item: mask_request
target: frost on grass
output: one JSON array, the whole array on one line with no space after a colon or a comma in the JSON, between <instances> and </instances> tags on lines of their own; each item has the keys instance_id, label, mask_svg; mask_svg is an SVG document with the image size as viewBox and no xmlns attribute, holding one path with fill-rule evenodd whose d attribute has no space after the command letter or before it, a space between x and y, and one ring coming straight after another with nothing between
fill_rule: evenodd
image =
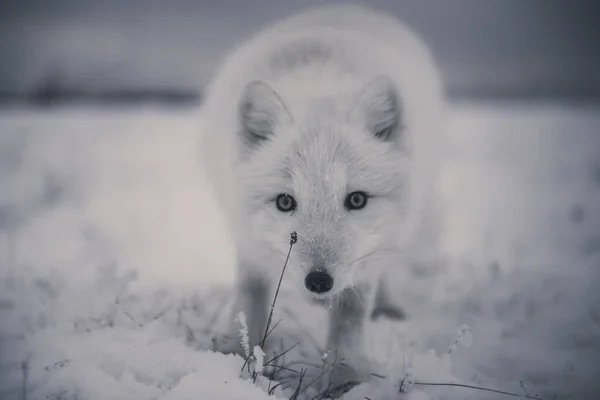
<instances>
[{"instance_id":1,"label":"frost on grass","mask_svg":"<svg viewBox=\"0 0 600 400\"><path fill-rule=\"evenodd\" d=\"M242 396L247 399L278 398L311 399L323 394L323 388L319 386L322 370L323 339L318 327L326 323L326 312L306 303L305 309L289 306L300 304L291 293L283 294L278 304L282 309L275 313L276 320L284 320L267 340L265 352L258 345L253 350L251 367L256 374L254 380L241 369L245 362L241 357L213 352L214 338L229 293L225 289L174 294L163 289L135 288L136 275L110 266L97 268L95 278L76 288L68 285L68 279L57 272L30 281L23 278L2 281L2 300L7 305L2 311L3 325L1 347L2 352L0 385L3 399L20 399L25 379L21 364L27 362L26 391L29 399L137 399L184 399L191 398L232 399ZM439 356L431 352L411 355L403 349L393 324L380 325L379 337L373 337L374 342L384 340L395 345L392 355L380 359L389 363L373 373L386 374L353 389L345 395L346 399L361 398L363 392L373 399L384 398L400 391L408 396L418 392L412 383L417 377L451 380L449 354ZM237 316L241 326L239 340L247 346L246 317L242 314ZM315 323L303 325L298 317L302 313L315 316ZM402 365L394 362L400 354L405 354ZM78 302L76 309L65 306L72 302Z\"/></svg>"},{"instance_id":2,"label":"frost on grass","mask_svg":"<svg viewBox=\"0 0 600 400\"><path fill-rule=\"evenodd\" d=\"M2 292L4 301L12 303L11 309L2 311L3 327L11 327L13 332L3 330L1 345L2 356L0 386L3 399L20 399L23 385L22 360L27 360L28 375L26 385L27 399L145 399L149 398L172 399L236 399L241 397L252 399L270 398L264 390L247 380L240 379L239 374L243 361L240 357L228 356L211 351L212 337L209 317L214 315L219 304L207 304L206 299L218 298L220 293L193 294L185 297L170 295L161 290L142 294L126 289L134 278L133 274L115 275L116 269L99 269L97 279L86 288L91 296L73 298L68 289L53 291L54 302L80 301L81 313L60 317L61 309L51 302L45 294L52 288L61 287L59 277L42 281L47 283L30 285L25 280L17 279L9 283L3 282ZM107 300L103 302L92 294L97 294L99 287ZM102 285L108 281L113 285Z\"/></svg>"},{"instance_id":3,"label":"frost on grass","mask_svg":"<svg viewBox=\"0 0 600 400\"><path fill-rule=\"evenodd\" d=\"M215 232L202 227L218 225L188 211L207 207L192 166L197 164L189 141L196 128L196 115L163 111L116 113L80 109L39 114L24 112L0 115L0 263L7 266L0 277L0 399L21 399L24 388L28 399L228 399L319 398L327 319L325 310L299 301L289 293L282 293L275 308L274 324L280 322L263 347L252 367L264 367L256 379L241 373L243 358L215 353L216 337L231 298L227 288L183 289L172 280L200 274L208 280L229 251L213 251ZM504 395L455 386L429 386L425 383L465 384L503 390L535 398L575 400L593 398L600 390L598 360L600 356L599 260L600 192L597 127L600 123L596 112L550 108L491 108L454 110L445 181L449 231L446 238L453 255L448 260L431 255L431 262L398 269L397 290L409 317L405 322L378 321L368 330L367 345L375 360L373 379L346 392L343 399L462 399L505 399ZM158 276L166 270L170 279L161 289L137 285L148 275Z\"/></svg>"},{"instance_id":4,"label":"frost on grass","mask_svg":"<svg viewBox=\"0 0 600 400\"><path fill-rule=\"evenodd\" d=\"M261 347L257 345L256 345L253 350L253 354L255 358L256 362L254 367L257 374L262 374L264 370L265 354Z\"/></svg>"},{"instance_id":5,"label":"frost on grass","mask_svg":"<svg viewBox=\"0 0 600 400\"><path fill-rule=\"evenodd\" d=\"M245 356L248 357L250 356L250 349L249 340L248 327L245 314L244 312L239 312L236 317L236 321L240 323L241 327L240 328L240 341L244 350Z\"/></svg>"},{"instance_id":6,"label":"frost on grass","mask_svg":"<svg viewBox=\"0 0 600 400\"><path fill-rule=\"evenodd\" d=\"M326 388L321 387L323 343L318 327L326 323L326 313L308 304L297 307L301 303L291 293L283 294L278 305L283 308L275 317L283 321L268 339L265 351L258 346L252 349L252 374L246 374L242 357L213 352L213 346L219 318L229 294L223 288L203 293L194 292L175 295L164 290L135 289L136 273L120 272L113 265L97 269L96 277L85 286L71 289L65 277L55 273L31 282L19 278L3 282L3 298L11 310L3 310L3 319L13 331L2 331L2 398L19 399L25 383L21 363L27 361L26 391L29 399L104 399L127 398L185 399L190 398L233 399L243 395L246 399L279 398L309 399L322 398ZM441 382L459 382L452 374L451 351L439 354L432 350L423 352L407 348L397 325L390 322L378 323L369 338L380 363L371 381L354 388L344 395L343 399L385 399L400 395L407 399L418 398L437 399L430 392L427 396L416 384L421 380ZM237 316L241 326L239 339L249 353L246 318L243 313ZM462 327L452 345L454 350L466 341L468 327ZM63 304L78 300L79 306L66 316ZM302 324L297 315L315 315L314 324ZM381 343L391 344L382 353ZM93 293L98 296L82 296L82 292Z\"/></svg>"}]
</instances>

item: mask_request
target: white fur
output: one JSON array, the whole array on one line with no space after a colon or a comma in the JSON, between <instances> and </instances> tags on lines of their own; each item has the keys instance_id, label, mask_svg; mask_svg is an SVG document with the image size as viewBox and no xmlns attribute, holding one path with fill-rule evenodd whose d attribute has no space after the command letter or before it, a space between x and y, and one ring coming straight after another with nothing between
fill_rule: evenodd
<instances>
[{"instance_id":1,"label":"white fur","mask_svg":"<svg viewBox=\"0 0 600 400\"><path fill-rule=\"evenodd\" d=\"M231 53L220 67L206 93L202 148L207 172L236 243L239 275L238 308L257 307L254 297L263 291L270 294L289 248L289 233L296 230L299 239L290 256L289 276L304 293L304 276L318 263L324 264L334 278L334 287L328 295L345 294L351 285L360 297L352 307L340 306L331 313L330 345L339 349L349 358L360 357L361 322L352 318L357 313L363 317L372 309L376 287L381 271L395 251L401 251L418 227L425 193L430 189L437 168L441 101L440 79L427 48L412 31L390 16L358 6L328 6L315 8L283 20L266 29ZM391 140L379 140L368 128L385 122L390 116L385 95L387 81L398 95L402 127ZM373 195L363 210L348 211L343 206L345 195L358 189ZM247 124L260 135L244 136L241 132L240 104L245 95L255 99L256 108L249 111ZM289 193L297 199L298 209L293 213L282 213L275 208L274 199L280 193ZM344 336L344 318L350 319L358 328ZM262 311L247 309L261 323ZM262 326L249 335L256 342ZM257 86L246 92L251 81L259 82Z\"/></svg>"}]
</instances>

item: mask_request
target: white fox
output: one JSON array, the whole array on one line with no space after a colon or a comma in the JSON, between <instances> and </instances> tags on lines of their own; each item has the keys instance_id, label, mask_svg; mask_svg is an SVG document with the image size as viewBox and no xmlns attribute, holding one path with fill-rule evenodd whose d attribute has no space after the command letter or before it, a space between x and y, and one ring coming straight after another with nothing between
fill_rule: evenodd
<instances>
[{"instance_id":1,"label":"white fox","mask_svg":"<svg viewBox=\"0 0 600 400\"><path fill-rule=\"evenodd\" d=\"M363 340L365 325L377 309L385 306L386 294L379 290L382 273L409 242L421 219L425 193L430 189L437 171L439 122L442 109L441 80L428 49L414 33L391 16L358 5L314 8L278 22L245 43L227 57L207 89L203 112L204 135L202 145L207 175L213 186L235 241L238 271L234 315L243 310L248 318L251 347L259 343L264 332L269 308L289 247L290 232L297 231L297 242L292 250L286 273L310 299L332 299L327 349L346 362L331 369L329 378L332 384L363 381L367 376ZM242 354L241 346L233 350Z\"/></svg>"}]
</instances>

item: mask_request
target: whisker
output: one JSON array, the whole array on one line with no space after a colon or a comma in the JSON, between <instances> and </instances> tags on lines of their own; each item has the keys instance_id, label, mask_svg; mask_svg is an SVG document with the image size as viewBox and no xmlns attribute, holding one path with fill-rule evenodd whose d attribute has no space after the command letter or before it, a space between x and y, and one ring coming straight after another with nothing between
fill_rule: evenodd
<instances>
[{"instance_id":1,"label":"whisker","mask_svg":"<svg viewBox=\"0 0 600 400\"><path fill-rule=\"evenodd\" d=\"M363 260L365 263L360 265L367 266L375 262L385 259L385 257L375 257L377 258L372 258L365 261L366 260Z\"/></svg>"},{"instance_id":2,"label":"whisker","mask_svg":"<svg viewBox=\"0 0 600 400\"><path fill-rule=\"evenodd\" d=\"M364 305L364 301L361 296L359 292L357 290L354 285L351 285L350 287L355 293L356 294L359 301L359 304Z\"/></svg>"},{"instance_id":3,"label":"whisker","mask_svg":"<svg viewBox=\"0 0 600 400\"><path fill-rule=\"evenodd\" d=\"M361 256L357 258L350 263L351 266L355 263L364 259L371 256L381 253L386 252L390 252L399 254L400 253L398 249L392 248L385 248L381 249L378 249Z\"/></svg>"}]
</instances>

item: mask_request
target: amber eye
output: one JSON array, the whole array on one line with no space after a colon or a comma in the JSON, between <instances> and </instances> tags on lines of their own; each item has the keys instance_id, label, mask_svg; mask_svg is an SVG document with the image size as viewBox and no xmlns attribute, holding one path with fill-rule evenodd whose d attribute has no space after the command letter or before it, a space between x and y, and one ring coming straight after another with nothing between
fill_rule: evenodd
<instances>
[{"instance_id":1,"label":"amber eye","mask_svg":"<svg viewBox=\"0 0 600 400\"><path fill-rule=\"evenodd\" d=\"M291 196L287 194L279 194L276 200L276 205L278 210L282 212L290 212L295 210L296 208L296 203L295 199Z\"/></svg>"},{"instance_id":2,"label":"amber eye","mask_svg":"<svg viewBox=\"0 0 600 400\"><path fill-rule=\"evenodd\" d=\"M345 207L349 210L358 210L363 208L367 205L368 197L365 192L356 191L358 192L353 192L349 194L346 198L345 203Z\"/></svg>"}]
</instances>

